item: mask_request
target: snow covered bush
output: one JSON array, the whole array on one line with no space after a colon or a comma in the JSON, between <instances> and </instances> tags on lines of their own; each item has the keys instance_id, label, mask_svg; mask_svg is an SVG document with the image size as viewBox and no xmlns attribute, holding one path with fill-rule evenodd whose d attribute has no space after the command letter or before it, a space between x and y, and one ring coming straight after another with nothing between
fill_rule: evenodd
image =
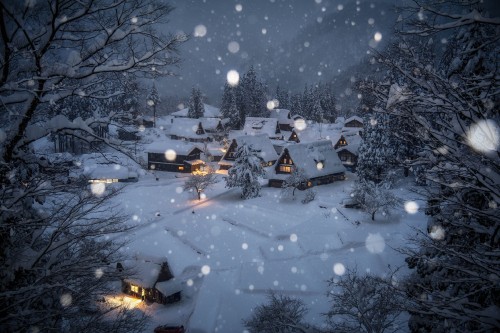
<instances>
[{"instance_id":1,"label":"snow covered bush","mask_svg":"<svg viewBox=\"0 0 500 333\"><path fill-rule=\"evenodd\" d=\"M356 270L347 269L344 275L330 279L328 283L331 290L327 293L330 303L330 309L325 315L332 332L359 333L357 332L372 333L378 333L402 331L403 322L400 317L404 307L404 302L402 298L391 282L376 276L367 274L362 276L358 275Z\"/></svg>"},{"instance_id":2,"label":"snow covered bush","mask_svg":"<svg viewBox=\"0 0 500 333\"><path fill-rule=\"evenodd\" d=\"M388 187L387 183L377 183L367 180L358 180L355 184L353 193L353 198L363 210L371 214L372 221L375 221L375 215L378 211L384 215L390 214L390 209L397 207L399 201L390 191L387 187Z\"/></svg>"},{"instance_id":3,"label":"snow covered bush","mask_svg":"<svg viewBox=\"0 0 500 333\"><path fill-rule=\"evenodd\" d=\"M311 189L307 189L305 192L305 197L300 201L304 204L306 204L314 200L316 196L316 191L315 191Z\"/></svg>"},{"instance_id":4,"label":"snow covered bush","mask_svg":"<svg viewBox=\"0 0 500 333\"><path fill-rule=\"evenodd\" d=\"M299 299L284 295L271 292L267 294L268 303L260 305L253 309L253 313L250 318L243 321L244 325L248 329L250 333L300 333L309 332L308 325L303 322L303 317L308 311L304 303Z\"/></svg>"},{"instance_id":5,"label":"snow covered bush","mask_svg":"<svg viewBox=\"0 0 500 333\"><path fill-rule=\"evenodd\" d=\"M262 166L262 160L258 153L260 152L245 143L238 147L235 157L235 161L233 165L229 170L226 179L226 187L230 188L237 187L242 187L242 198L246 199L258 197L260 193L261 186L259 182L260 177L264 176L264 170Z\"/></svg>"},{"instance_id":6,"label":"snow covered bush","mask_svg":"<svg viewBox=\"0 0 500 333\"><path fill-rule=\"evenodd\" d=\"M288 198L290 197L295 198L295 189L304 190L307 186L309 180L305 174L304 170L301 168L293 168L291 173L284 181L282 185L281 197Z\"/></svg>"}]
</instances>

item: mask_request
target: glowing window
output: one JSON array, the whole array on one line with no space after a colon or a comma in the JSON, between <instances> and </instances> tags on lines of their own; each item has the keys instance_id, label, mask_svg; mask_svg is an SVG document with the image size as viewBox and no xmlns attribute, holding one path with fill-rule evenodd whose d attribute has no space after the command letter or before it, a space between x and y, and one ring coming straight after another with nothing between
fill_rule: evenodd
<instances>
[{"instance_id":1,"label":"glowing window","mask_svg":"<svg viewBox=\"0 0 500 333\"><path fill-rule=\"evenodd\" d=\"M184 170L184 166L179 166L178 169L179 170L181 171Z\"/></svg>"},{"instance_id":2,"label":"glowing window","mask_svg":"<svg viewBox=\"0 0 500 333\"><path fill-rule=\"evenodd\" d=\"M130 287L132 292L137 293L139 293L139 287L137 286L131 285L131 287Z\"/></svg>"},{"instance_id":3,"label":"glowing window","mask_svg":"<svg viewBox=\"0 0 500 333\"><path fill-rule=\"evenodd\" d=\"M282 172L291 173L291 166L285 165L280 165L279 170Z\"/></svg>"}]
</instances>

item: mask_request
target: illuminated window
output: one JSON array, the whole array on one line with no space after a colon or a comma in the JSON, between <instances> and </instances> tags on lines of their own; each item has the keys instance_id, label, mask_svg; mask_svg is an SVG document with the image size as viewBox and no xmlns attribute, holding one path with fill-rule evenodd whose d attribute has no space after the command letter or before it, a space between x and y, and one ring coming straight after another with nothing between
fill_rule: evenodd
<instances>
[{"instance_id":1,"label":"illuminated window","mask_svg":"<svg viewBox=\"0 0 500 333\"><path fill-rule=\"evenodd\" d=\"M184 166L180 166L179 165L178 170L183 171L184 170Z\"/></svg>"},{"instance_id":2,"label":"illuminated window","mask_svg":"<svg viewBox=\"0 0 500 333\"><path fill-rule=\"evenodd\" d=\"M279 171L287 173L291 173L291 166L287 165L280 165L279 167Z\"/></svg>"},{"instance_id":3,"label":"illuminated window","mask_svg":"<svg viewBox=\"0 0 500 333\"><path fill-rule=\"evenodd\" d=\"M139 293L139 287L137 286L131 285L130 290L131 288L131 291L135 293Z\"/></svg>"}]
</instances>

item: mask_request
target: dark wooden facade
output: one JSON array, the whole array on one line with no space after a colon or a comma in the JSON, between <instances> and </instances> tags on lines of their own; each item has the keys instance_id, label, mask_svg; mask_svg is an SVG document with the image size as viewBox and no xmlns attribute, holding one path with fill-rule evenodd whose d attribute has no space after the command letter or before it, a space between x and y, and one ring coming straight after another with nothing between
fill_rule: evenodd
<instances>
[{"instance_id":1,"label":"dark wooden facade","mask_svg":"<svg viewBox=\"0 0 500 333\"><path fill-rule=\"evenodd\" d=\"M148 169L153 170L176 172L189 173L199 170L204 163L192 163L192 161L200 160L200 155L202 152L199 148L195 147L186 155L176 155L175 160L171 161L167 159L164 153L158 153L148 152Z\"/></svg>"},{"instance_id":2,"label":"dark wooden facade","mask_svg":"<svg viewBox=\"0 0 500 333\"><path fill-rule=\"evenodd\" d=\"M288 141L294 141L292 142L300 143L300 140L295 130L293 128L292 131L290 135L287 140Z\"/></svg>"},{"instance_id":3,"label":"dark wooden facade","mask_svg":"<svg viewBox=\"0 0 500 333\"><path fill-rule=\"evenodd\" d=\"M352 119L344 124L344 127L357 128L363 128L363 123L359 121L356 119Z\"/></svg>"},{"instance_id":4,"label":"dark wooden facade","mask_svg":"<svg viewBox=\"0 0 500 333\"><path fill-rule=\"evenodd\" d=\"M343 135L341 135L341 136L337 142L335 143L334 148L336 149L340 147L346 146L347 145L347 141Z\"/></svg>"},{"instance_id":5,"label":"dark wooden facade","mask_svg":"<svg viewBox=\"0 0 500 333\"><path fill-rule=\"evenodd\" d=\"M340 160L347 169L351 171L355 171L356 169L357 164L358 160L358 156L346 149L341 149L341 150L337 152Z\"/></svg>"}]
</instances>

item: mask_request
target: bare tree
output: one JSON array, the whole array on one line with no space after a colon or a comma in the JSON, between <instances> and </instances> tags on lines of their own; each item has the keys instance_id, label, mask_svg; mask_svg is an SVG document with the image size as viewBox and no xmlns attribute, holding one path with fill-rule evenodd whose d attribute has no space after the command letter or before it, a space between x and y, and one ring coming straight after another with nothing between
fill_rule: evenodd
<instances>
[{"instance_id":1,"label":"bare tree","mask_svg":"<svg viewBox=\"0 0 500 333\"><path fill-rule=\"evenodd\" d=\"M357 271L348 269L342 277L338 278L333 278L328 281L329 286L332 288L327 295L331 304L330 309L325 315L327 316L329 325L334 332L347 333L382 333L402 331L403 322L399 319L404 307L404 303L396 290L391 284L391 282L373 275L368 275L361 276L357 275Z\"/></svg>"},{"instance_id":2,"label":"bare tree","mask_svg":"<svg viewBox=\"0 0 500 333\"><path fill-rule=\"evenodd\" d=\"M170 75L169 67L180 60L174 55L178 47L187 38L183 35L163 35L154 28L174 9L164 1L148 0L109 0L93 1L50 0L46 1L0 2L0 52L2 56L0 63L0 97L2 112L2 123L7 124L5 146L2 152L3 160L7 162L19 157L18 152L32 142L46 135L48 131L56 132L68 129L67 124L47 121L42 113L44 106L55 103L70 96L105 99L122 92L106 92L102 85L108 80L119 78L114 73L127 73L139 76ZM73 122L72 128L78 127L86 132L85 139L90 141L98 139L90 128L79 122ZM45 120L45 130L34 128L33 121Z\"/></svg>"},{"instance_id":3,"label":"bare tree","mask_svg":"<svg viewBox=\"0 0 500 333\"><path fill-rule=\"evenodd\" d=\"M309 326L303 322L303 316L307 313L307 309L302 301L285 295L270 292L267 296L268 300L267 304L260 305L255 308L251 317L243 322L246 328L252 333L303 333L310 332Z\"/></svg>"},{"instance_id":4,"label":"bare tree","mask_svg":"<svg viewBox=\"0 0 500 333\"><path fill-rule=\"evenodd\" d=\"M195 173L189 176L189 177L185 182L183 188L186 191L195 191L199 200L201 200L201 194L206 190L218 182L217 175L210 171L207 173Z\"/></svg>"}]
</instances>

